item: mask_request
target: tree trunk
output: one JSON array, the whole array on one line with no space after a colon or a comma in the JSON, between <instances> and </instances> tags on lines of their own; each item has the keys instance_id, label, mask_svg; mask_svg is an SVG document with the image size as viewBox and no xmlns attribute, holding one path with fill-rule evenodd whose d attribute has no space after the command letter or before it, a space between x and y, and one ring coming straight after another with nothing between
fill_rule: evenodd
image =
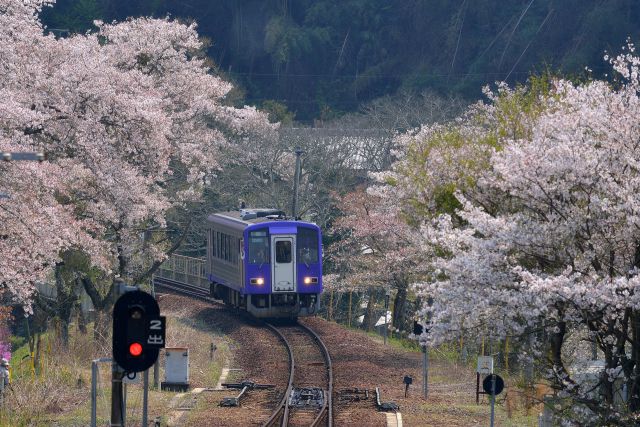
<instances>
[{"instance_id":1,"label":"tree trunk","mask_svg":"<svg viewBox=\"0 0 640 427\"><path fill-rule=\"evenodd\" d=\"M558 390L564 390L568 387L566 383L574 383L564 365L562 358L562 347L566 333L566 322L560 320L557 325L558 331L557 333L552 333L550 339L551 343L550 347L551 359L555 374L552 387ZM559 308L559 318L563 318L563 310Z\"/></svg>"},{"instance_id":2,"label":"tree trunk","mask_svg":"<svg viewBox=\"0 0 640 427\"><path fill-rule=\"evenodd\" d=\"M91 300L95 310L94 335L94 340L103 340L108 336L109 322L109 314L115 301L116 288L117 284L115 280L110 284L109 289L106 295L102 297L96 286L89 277L83 277L82 282L84 288Z\"/></svg>"},{"instance_id":3,"label":"tree trunk","mask_svg":"<svg viewBox=\"0 0 640 427\"><path fill-rule=\"evenodd\" d=\"M402 331L405 327L405 315L406 311L407 291L408 284L405 277L398 277L394 280L395 282L397 291L396 295L394 299L393 312L392 327L396 330Z\"/></svg>"},{"instance_id":4,"label":"tree trunk","mask_svg":"<svg viewBox=\"0 0 640 427\"><path fill-rule=\"evenodd\" d=\"M109 335L109 326L110 322L109 313L101 310L95 309L95 318L93 331L94 335L94 341L101 342L105 342Z\"/></svg>"},{"instance_id":5,"label":"tree trunk","mask_svg":"<svg viewBox=\"0 0 640 427\"><path fill-rule=\"evenodd\" d=\"M601 374L601 393L605 403L609 405L613 404L614 392L614 383L608 380L609 376L606 371ZM612 348L609 344L604 348L605 358L605 365L606 369L616 368L613 365L613 355Z\"/></svg>"},{"instance_id":6,"label":"tree trunk","mask_svg":"<svg viewBox=\"0 0 640 427\"><path fill-rule=\"evenodd\" d=\"M376 301L377 291L375 288L371 287L368 289L369 297L366 310L363 321L363 327L367 332L371 332L373 329L377 319L377 317L374 310Z\"/></svg>"},{"instance_id":7,"label":"tree trunk","mask_svg":"<svg viewBox=\"0 0 640 427\"><path fill-rule=\"evenodd\" d=\"M77 307L77 318L78 328L79 332L83 335L86 335L88 331L87 330L87 322L86 315L83 311L81 304L80 303Z\"/></svg>"},{"instance_id":8,"label":"tree trunk","mask_svg":"<svg viewBox=\"0 0 640 427\"><path fill-rule=\"evenodd\" d=\"M69 343L69 325L74 306L75 306L78 298L74 290L74 287L66 283L63 273L64 266L64 262L56 264L55 274L56 288L57 294L55 307L56 311L56 317L58 317L60 321L60 337L61 343L64 348L67 348Z\"/></svg>"},{"instance_id":9,"label":"tree trunk","mask_svg":"<svg viewBox=\"0 0 640 427\"><path fill-rule=\"evenodd\" d=\"M632 336L631 345L632 346L631 351L632 351L631 358L634 364L632 380L630 382L630 386L628 391L629 401L628 405L631 412L635 412L640 410L640 312L634 309L631 315L631 332Z\"/></svg>"}]
</instances>

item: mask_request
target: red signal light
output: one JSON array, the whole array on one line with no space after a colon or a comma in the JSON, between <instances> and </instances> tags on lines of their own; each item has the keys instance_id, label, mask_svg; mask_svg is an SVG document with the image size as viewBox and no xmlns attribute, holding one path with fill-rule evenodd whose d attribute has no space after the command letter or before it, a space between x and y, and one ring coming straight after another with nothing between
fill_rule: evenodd
<instances>
[{"instance_id":1,"label":"red signal light","mask_svg":"<svg viewBox=\"0 0 640 427\"><path fill-rule=\"evenodd\" d=\"M132 356L137 357L141 355L143 351L142 345L139 342L135 342L129 345L129 354Z\"/></svg>"}]
</instances>

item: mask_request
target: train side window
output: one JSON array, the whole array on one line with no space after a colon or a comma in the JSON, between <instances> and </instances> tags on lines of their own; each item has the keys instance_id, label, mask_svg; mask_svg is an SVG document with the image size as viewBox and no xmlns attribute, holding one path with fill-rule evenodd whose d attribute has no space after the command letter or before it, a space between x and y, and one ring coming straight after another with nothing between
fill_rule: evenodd
<instances>
[{"instance_id":1,"label":"train side window","mask_svg":"<svg viewBox=\"0 0 640 427\"><path fill-rule=\"evenodd\" d=\"M292 259L291 241L276 241L276 263L291 263Z\"/></svg>"},{"instance_id":2,"label":"train side window","mask_svg":"<svg viewBox=\"0 0 640 427\"><path fill-rule=\"evenodd\" d=\"M217 231L215 232L216 236L216 245L217 249L216 250L216 254L217 258L222 258L222 249L221 245L220 232Z\"/></svg>"},{"instance_id":3,"label":"train side window","mask_svg":"<svg viewBox=\"0 0 640 427\"><path fill-rule=\"evenodd\" d=\"M268 236L266 231L252 231L249 233L248 256L249 263L254 264L269 264L269 245Z\"/></svg>"}]
</instances>

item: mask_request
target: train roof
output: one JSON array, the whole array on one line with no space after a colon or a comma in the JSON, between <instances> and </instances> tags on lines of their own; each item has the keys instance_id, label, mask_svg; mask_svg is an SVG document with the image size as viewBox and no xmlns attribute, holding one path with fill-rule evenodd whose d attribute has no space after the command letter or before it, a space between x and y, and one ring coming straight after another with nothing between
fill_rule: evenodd
<instances>
[{"instance_id":1,"label":"train roof","mask_svg":"<svg viewBox=\"0 0 640 427\"><path fill-rule=\"evenodd\" d=\"M263 223L272 223L276 222L289 225L296 222L318 226L315 224L303 221L298 221L285 217L284 212L274 209L243 209L241 210L215 213L211 214L207 217L208 222L222 223L234 229L244 229L251 225Z\"/></svg>"},{"instance_id":2,"label":"train roof","mask_svg":"<svg viewBox=\"0 0 640 427\"><path fill-rule=\"evenodd\" d=\"M215 213L209 216L223 216L233 220L249 224L278 220L283 220L287 219L284 214L284 212L274 209L243 209L241 210L231 211Z\"/></svg>"}]
</instances>

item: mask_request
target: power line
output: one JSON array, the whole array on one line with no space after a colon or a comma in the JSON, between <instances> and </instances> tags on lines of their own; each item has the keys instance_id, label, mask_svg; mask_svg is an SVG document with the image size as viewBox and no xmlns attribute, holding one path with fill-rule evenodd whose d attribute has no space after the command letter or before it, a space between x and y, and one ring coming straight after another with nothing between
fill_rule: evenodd
<instances>
[{"instance_id":1,"label":"power line","mask_svg":"<svg viewBox=\"0 0 640 427\"><path fill-rule=\"evenodd\" d=\"M502 28L485 49L473 62L477 62L487 53L502 34L507 27L508 27L515 17L517 15L513 15L509 20ZM466 80L467 76L471 74L467 72L464 79Z\"/></svg>"},{"instance_id":2,"label":"power line","mask_svg":"<svg viewBox=\"0 0 640 427\"><path fill-rule=\"evenodd\" d=\"M449 72L449 76L453 70L454 65L457 54L459 47L463 27L466 14L466 10L465 6L467 0L464 0L462 5L461 7L462 17L455 49ZM447 80L448 82L448 77Z\"/></svg>"},{"instance_id":3,"label":"power line","mask_svg":"<svg viewBox=\"0 0 640 427\"><path fill-rule=\"evenodd\" d=\"M532 43L535 39L537 35L548 19L551 15L555 9L551 9L543 21L538 28L536 32L523 51L515 63L510 71L506 76L504 80L507 80L517 65L524 55L528 48Z\"/></svg>"},{"instance_id":4,"label":"power line","mask_svg":"<svg viewBox=\"0 0 640 427\"><path fill-rule=\"evenodd\" d=\"M501 67L503 62L504 56L508 48L512 38L515 32L521 21L532 4L535 0L531 0L530 2L522 13L512 31L510 35L504 50L503 51L498 68L499 70Z\"/></svg>"},{"instance_id":5,"label":"power line","mask_svg":"<svg viewBox=\"0 0 640 427\"><path fill-rule=\"evenodd\" d=\"M411 72L403 73L381 74L352 74L334 75L330 73L290 73L286 74L280 73L266 73L244 72L224 72L224 74L242 76L269 77L330 77L334 79L351 79L371 77L382 78L394 78L416 76L431 78L445 78L449 76L459 77L468 75L473 76L497 76L504 73L498 72L494 72L486 71L488 72L466 73L461 72L457 73L427 73ZM528 74L530 71L523 71L521 72L516 72L516 74Z\"/></svg>"}]
</instances>

